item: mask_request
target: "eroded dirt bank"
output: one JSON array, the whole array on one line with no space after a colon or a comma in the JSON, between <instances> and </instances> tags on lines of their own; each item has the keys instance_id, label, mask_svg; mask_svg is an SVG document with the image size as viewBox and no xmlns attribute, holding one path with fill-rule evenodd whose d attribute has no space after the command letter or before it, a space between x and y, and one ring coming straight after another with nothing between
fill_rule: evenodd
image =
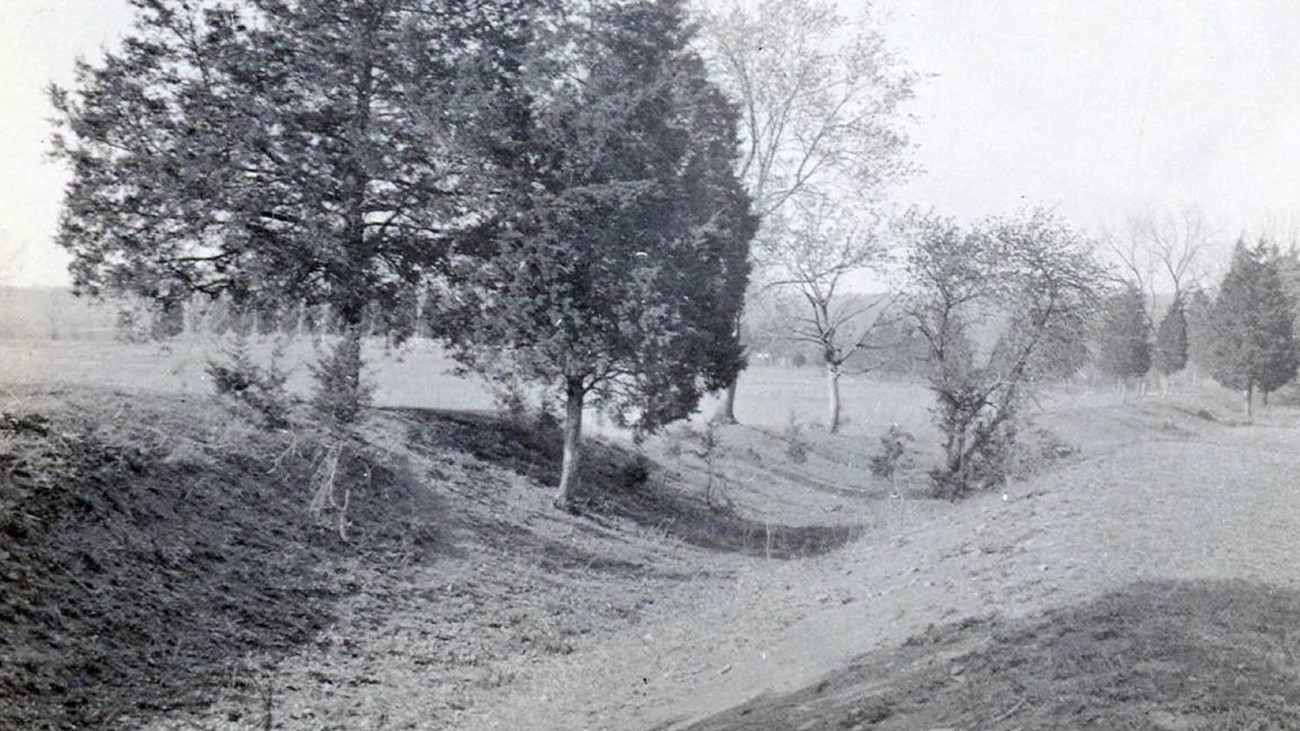
<instances>
[{"instance_id":1,"label":"eroded dirt bank","mask_svg":"<svg viewBox=\"0 0 1300 731\"><path fill-rule=\"evenodd\" d=\"M1278 409L1262 425L1236 426L1206 421L1174 402L1063 411L1042 423L1080 451L1006 491L955 504L904 496L865 473L865 449L857 441L813 435L797 459L786 437L740 427L724 429L710 491L707 463L690 444L658 439L639 459L628 446L593 445L585 515L574 518L549 508L559 446L546 430L480 415L384 411L351 446L354 490L347 515L309 511L324 453L309 433L266 435L231 425L228 417L192 421L193 401L88 392L9 396L33 422L3 429L6 621L22 632L5 634L3 718L22 727L270 728L561 729L780 728L779 715L756 716L807 707L859 712L817 700L833 686L842 700L868 694L851 670L880 657L904 667L983 649L980 637L1034 635L1043 611L1093 606L1098 596L1148 581L1243 580L1251 586L1294 587L1300 546L1300 442L1290 412ZM906 689L937 681L919 670L881 691L881 715L838 718L907 725Z\"/></svg>"},{"instance_id":2,"label":"eroded dirt bank","mask_svg":"<svg viewBox=\"0 0 1300 731\"><path fill-rule=\"evenodd\" d=\"M865 652L896 647L934 625L993 616L1014 620L1073 605L1142 580L1240 579L1271 586L1294 587L1300 576L1300 493L1294 476L1300 475L1299 435L1285 414L1266 425L1226 426L1184 417L1180 411L1158 404L1074 415L1077 441L1090 445L1077 463L1013 486L1005 495L987 495L954 507L893 503L878 506L876 529L840 552L781 565L750 567L733 584L696 604L663 615L582 654L551 660L499 702L488 705L469 728L518 728L529 719L545 728L678 728L763 694L785 694L811 685ZM730 728L763 728L741 723Z\"/></svg>"}]
</instances>

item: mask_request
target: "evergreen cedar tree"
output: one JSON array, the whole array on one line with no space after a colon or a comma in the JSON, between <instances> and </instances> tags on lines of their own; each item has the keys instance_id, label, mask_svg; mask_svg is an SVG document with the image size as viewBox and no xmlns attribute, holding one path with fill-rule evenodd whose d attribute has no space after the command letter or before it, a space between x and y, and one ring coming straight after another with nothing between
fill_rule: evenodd
<instances>
[{"instance_id":1,"label":"evergreen cedar tree","mask_svg":"<svg viewBox=\"0 0 1300 731\"><path fill-rule=\"evenodd\" d=\"M1211 375L1223 386L1245 392L1248 417L1253 415L1253 399L1256 389L1266 395L1294 379L1300 361L1294 331L1294 301L1282 282L1277 249L1262 240L1250 248L1240 240L1234 249L1229 271L1225 276L1211 311Z\"/></svg>"},{"instance_id":2,"label":"evergreen cedar tree","mask_svg":"<svg viewBox=\"0 0 1300 731\"><path fill-rule=\"evenodd\" d=\"M1156 331L1154 357L1154 365L1158 372L1167 376L1182 371L1187 365L1189 358L1188 327L1186 308L1182 296L1175 297L1158 326Z\"/></svg>"},{"instance_id":3,"label":"evergreen cedar tree","mask_svg":"<svg viewBox=\"0 0 1300 731\"><path fill-rule=\"evenodd\" d=\"M619 422L646 432L693 412L703 392L724 386L744 365L734 328L748 280L748 245L758 225L734 166L737 149L736 110L708 79L701 59L690 49L692 35L683 1L655 1L597 4L590 17L573 19L578 56L548 66L545 59L533 59L517 92L514 135L500 164L513 166L495 213L475 246L466 246L454 260L437 327L463 365L506 381L520 379L558 388L565 402L564 458L556 505L572 510L577 492L583 407L603 408Z\"/></svg>"},{"instance_id":4,"label":"evergreen cedar tree","mask_svg":"<svg viewBox=\"0 0 1300 731\"><path fill-rule=\"evenodd\" d=\"M1188 298L1185 313L1187 322L1188 362L1197 368L1197 375L1202 371L1207 373L1212 371L1214 342L1212 322L1213 300L1203 289L1195 289Z\"/></svg>"},{"instance_id":5,"label":"evergreen cedar tree","mask_svg":"<svg viewBox=\"0 0 1300 731\"><path fill-rule=\"evenodd\" d=\"M120 48L96 64L78 63L74 89L51 89L59 130L53 152L72 167L57 241L73 255L72 274L78 291L132 293L172 307L193 294L223 295L253 310L327 303L347 335L320 371L335 371L333 388L358 389L363 312L398 312L409 292L444 261L450 243L474 209L474 131L485 127L480 118L526 37L530 0L408 0L261 0L194 2L183 0L133 0L137 21Z\"/></svg>"},{"instance_id":6,"label":"evergreen cedar tree","mask_svg":"<svg viewBox=\"0 0 1300 731\"><path fill-rule=\"evenodd\" d=\"M1146 314L1142 294L1136 287L1128 285L1107 299L1098 367L1104 372L1123 381L1145 376L1151 367L1152 355L1150 324Z\"/></svg>"}]
</instances>

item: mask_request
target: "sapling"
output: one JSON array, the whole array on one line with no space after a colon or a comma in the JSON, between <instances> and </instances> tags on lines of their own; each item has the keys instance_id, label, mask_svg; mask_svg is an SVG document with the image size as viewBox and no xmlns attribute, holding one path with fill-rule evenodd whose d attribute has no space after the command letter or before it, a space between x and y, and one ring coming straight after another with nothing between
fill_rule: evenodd
<instances>
[{"instance_id":1,"label":"sapling","mask_svg":"<svg viewBox=\"0 0 1300 731\"><path fill-rule=\"evenodd\" d=\"M870 468L873 475L889 480L892 494L898 494L897 483L899 471L914 465L910 452L910 443L914 441L914 436L894 423L880 438L880 452L870 458Z\"/></svg>"}]
</instances>

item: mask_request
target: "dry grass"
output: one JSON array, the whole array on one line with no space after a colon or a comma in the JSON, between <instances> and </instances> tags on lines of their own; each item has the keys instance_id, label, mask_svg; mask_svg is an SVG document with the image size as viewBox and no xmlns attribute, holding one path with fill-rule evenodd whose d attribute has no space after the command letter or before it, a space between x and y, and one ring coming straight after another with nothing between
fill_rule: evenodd
<instances>
[{"instance_id":1,"label":"dry grass","mask_svg":"<svg viewBox=\"0 0 1300 731\"><path fill-rule=\"evenodd\" d=\"M751 730L801 728L888 729L1206 729L1227 730L1300 728L1300 637L1293 630L1300 618L1300 592L1238 581L1141 582L1082 604L1020 621L998 619L968 620L932 629L897 648L869 654L810 686L789 694L759 699L690 727L691 731Z\"/></svg>"},{"instance_id":2,"label":"dry grass","mask_svg":"<svg viewBox=\"0 0 1300 731\"><path fill-rule=\"evenodd\" d=\"M183 338L163 343L130 344L112 341L28 341L0 340L0 386L78 386L203 396L213 393L205 371L208 360L223 358L222 340ZM485 385L477 380L456 378L448 373L453 364L440 349L425 342L416 342L397 350L387 350L380 341L366 343L367 378L377 385L375 404L382 407L485 409L493 407L492 395ZM302 398L311 392L310 374L306 365L319 357L311 340L299 339L286 346L283 363L290 375L287 389ZM251 353L257 362L267 364L274 344L270 341L254 342Z\"/></svg>"}]
</instances>

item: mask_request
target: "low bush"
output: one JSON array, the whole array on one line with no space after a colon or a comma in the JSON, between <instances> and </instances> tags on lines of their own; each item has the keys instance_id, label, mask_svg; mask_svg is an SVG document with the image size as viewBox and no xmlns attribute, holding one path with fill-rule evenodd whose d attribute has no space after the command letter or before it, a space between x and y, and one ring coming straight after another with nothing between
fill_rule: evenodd
<instances>
[{"instance_id":1,"label":"low bush","mask_svg":"<svg viewBox=\"0 0 1300 731\"><path fill-rule=\"evenodd\" d=\"M787 422L784 432L784 437L787 444L785 451L786 457L796 464L803 464L807 462L809 454L808 446L803 437L803 427L791 416Z\"/></svg>"},{"instance_id":2,"label":"low bush","mask_svg":"<svg viewBox=\"0 0 1300 731\"><path fill-rule=\"evenodd\" d=\"M266 368L256 365L251 358L246 337L241 334L236 336L232 346L227 349L227 362L208 361L206 371L218 395L230 398L251 408L261 419L264 426L269 429L280 429L288 426L291 406L291 399L285 387L288 374L278 366L280 352L278 347L273 353L271 364Z\"/></svg>"},{"instance_id":3,"label":"low bush","mask_svg":"<svg viewBox=\"0 0 1300 731\"><path fill-rule=\"evenodd\" d=\"M901 428L895 422L880 438L880 451L870 458L870 468L873 475L888 480L892 485L896 485L897 476L900 469L905 469L914 463L910 455L911 444L914 440L914 436L909 432Z\"/></svg>"}]
</instances>

